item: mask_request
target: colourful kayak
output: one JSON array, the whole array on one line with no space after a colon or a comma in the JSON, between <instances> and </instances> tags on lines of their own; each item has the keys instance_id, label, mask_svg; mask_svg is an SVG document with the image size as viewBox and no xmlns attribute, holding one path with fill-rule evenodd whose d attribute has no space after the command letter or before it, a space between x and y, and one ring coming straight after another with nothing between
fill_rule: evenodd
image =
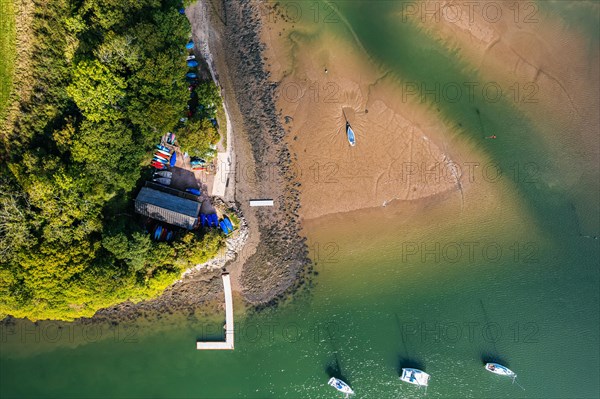
<instances>
[{"instance_id":1,"label":"colourful kayak","mask_svg":"<svg viewBox=\"0 0 600 399\"><path fill-rule=\"evenodd\" d=\"M166 156L166 157L170 157L171 153L172 152L168 151L158 149L158 150L155 151L159 153L160 153Z\"/></svg>"},{"instance_id":2,"label":"colourful kayak","mask_svg":"<svg viewBox=\"0 0 600 399\"><path fill-rule=\"evenodd\" d=\"M154 238L155 240L159 240L160 237L163 229L161 225L157 226L154 232Z\"/></svg>"},{"instance_id":3,"label":"colourful kayak","mask_svg":"<svg viewBox=\"0 0 600 399\"><path fill-rule=\"evenodd\" d=\"M151 164L151 166L157 169L162 170L166 169L167 168L166 165L157 161L152 161Z\"/></svg>"},{"instance_id":4,"label":"colourful kayak","mask_svg":"<svg viewBox=\"0 0 600 399\"><path fill-rule=\"evenodd\" d=\"M158 152L157 152L153 154L153 156L159 158L167 160L169 159L169 156L165 155L165 154Z\"/></svg>"}]
</instances>

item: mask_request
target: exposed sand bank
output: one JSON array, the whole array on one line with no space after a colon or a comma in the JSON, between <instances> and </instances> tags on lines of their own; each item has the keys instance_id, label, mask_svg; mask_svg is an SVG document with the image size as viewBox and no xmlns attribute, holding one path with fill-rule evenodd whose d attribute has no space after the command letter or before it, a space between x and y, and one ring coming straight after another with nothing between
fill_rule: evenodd
<instances>
[{"instance_id":1,"label":"exposed sand bank","mask_svg":"<svg viewBox=\"0 0 600 399\"><path fill-rule=\"evenodd\" d=\"M433 108L422 104L416 104L402 93L397 79L383 72L368 58L359 42L338 37L331 31L271 18L263 28L262 37L266 44L265 55L273 80L279 84L277 105L287 129L296 169L301 185L302 217L309 219L332 213L384 206L394 200L416 200L453 192L460 197L468 187L469 181L464 178L468 162L481 161L481 154L468 148L450 127L446 126ZM345 116L356 133L356 147L350 147L345 132Z\"/></svg>"}]
</instances>

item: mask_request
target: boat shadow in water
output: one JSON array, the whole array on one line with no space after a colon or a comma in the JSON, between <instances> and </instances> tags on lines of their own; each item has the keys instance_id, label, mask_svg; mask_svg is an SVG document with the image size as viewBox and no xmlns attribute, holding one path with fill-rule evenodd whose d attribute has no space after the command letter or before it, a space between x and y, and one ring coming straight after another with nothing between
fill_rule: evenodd
<instances>
[{"instance_id":1,"label":"boat shadow in water","mask_svg":"<svg viewBox=\"0 0 600 399\"><path fill-rule=\"evenodd\" d=\"M400 355L398 359L397 372L398 376L402 374L402 369L405 368L412 368L424 371L426 371L425 368L424 363L416 359L412 358L410 358Z\"/></svg>"},{"instance_id":2,"label":"boat shadow in water","mask_svg":"<svg viewBox=\"0 0 600 399\"><path fill-rule=\"evenodd\" d=\"M343 375L339 361L337 357L337 355L335 355L335 359L326 364L325 369L326 372L329 378L334 377L343 381L350 385L351 385L351 383L347 376Z\"/></svg>"},{"instance_id":3,"label":"boat shadow in water","mask_svg":"<svg viewBox=\"0 0 600 399\"><path fill-rule=\"evenodd\" d=\"M402 375L402 368L412 368L420 370L425 371L424 363L420 360L410 356L407 343L407 338L401 322L399 316L395 314L396 321L401 335L402 349L398 357L397 370L398 375Z\"/></svg>"},{"instance_id":4,"label":"boat shadow in water","mask_svg":"<svg viewBox=\"0 0 600 399\"><path fill-rule=\"evenodd\" d=\"M508 368L510 368L510 365L508 360L507 359L497 355L487 352L485 352L480 354L480 359L483 365L487 364L488 363L495 363L503 365Z\"/></svg>"}]
</instances>

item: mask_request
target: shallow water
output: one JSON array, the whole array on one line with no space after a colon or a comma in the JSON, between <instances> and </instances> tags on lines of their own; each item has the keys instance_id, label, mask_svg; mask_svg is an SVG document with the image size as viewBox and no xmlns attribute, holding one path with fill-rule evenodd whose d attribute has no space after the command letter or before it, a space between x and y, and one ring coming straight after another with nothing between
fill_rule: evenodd
<instances>
[{"instance_id":1,"label":"shallow water","mask_svg":"<svg viewBox=\"0 0 600 399\"><path fill-rule=\"evenodd\" d=\"M503 174L498 180L479 176L461 200L457 193L443 201L414 204L392 203L388 207L327 216L306 222L305 229L318 274L312 293L277 309L236 318L236 348L234 352L196 352L195 339L220 335L220 321L187 319L130 330L116 328L93 330L78 327L58 341L54 328L17 323L14 329L2 329L0 361L0 397L84 397L328 398L337 396L325 383L330 375L342 376L361 398L423 397L423 392L398 380L400 366L418 366L432 375L426 396L436 398L461 397L596 397L600 394L599 317L599 240L581 236L578 219L596 215L598 205L580 183L572 192L550 184L553 179L573 172L557 168L535 144L539 131L505 99L494 104L481 98L475 101L439 102L439 112L449 121L462 124L465 135L476 141L490 131L501 132L504 140L484 149L490 161L502 166ZM468 65L409 24L398 24L394 16L400 2L339 2L340 11L374 63L406 80L439 84L475 80ZM524 389L483 370L483 360L497 360L515 370ZM354 40L343 23L326 26ZM584 197L585 207L575 210L571 196ZM575 11L569 14L578 19L582 14Z\"/></svg>"}]
</instances>

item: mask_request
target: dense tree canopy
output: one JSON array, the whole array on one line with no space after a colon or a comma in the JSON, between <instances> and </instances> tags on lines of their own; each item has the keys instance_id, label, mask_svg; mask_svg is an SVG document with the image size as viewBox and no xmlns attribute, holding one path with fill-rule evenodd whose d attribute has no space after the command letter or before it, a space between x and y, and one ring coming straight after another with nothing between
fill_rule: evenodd
<instances>
[{"instance_id":1,"label":"dense tree canopy","mask_svg":"<svg viewBox=\"0 0 600 399\"><path fill-rule=\"evenodd\" d=\"M190 35L190 23L178 12L179 0L41 0L36 2L34 65L36 79L32 98L21 102L22 113L3 142L0 162L0 318L8 313L17 317L70 319L93 314L98 309L127 299L140 300L157 294L176 279L184 268L207 259L216 252L223 240L219 234L183 234L172 243L155 243L143 229L131 210L132 198L148 159L147 155L160 136L175 127L186 108L189 94L184 77L187 70L183 48ZM214 141L214 135L203 140Z\"/></svg>"}]
</instances>

